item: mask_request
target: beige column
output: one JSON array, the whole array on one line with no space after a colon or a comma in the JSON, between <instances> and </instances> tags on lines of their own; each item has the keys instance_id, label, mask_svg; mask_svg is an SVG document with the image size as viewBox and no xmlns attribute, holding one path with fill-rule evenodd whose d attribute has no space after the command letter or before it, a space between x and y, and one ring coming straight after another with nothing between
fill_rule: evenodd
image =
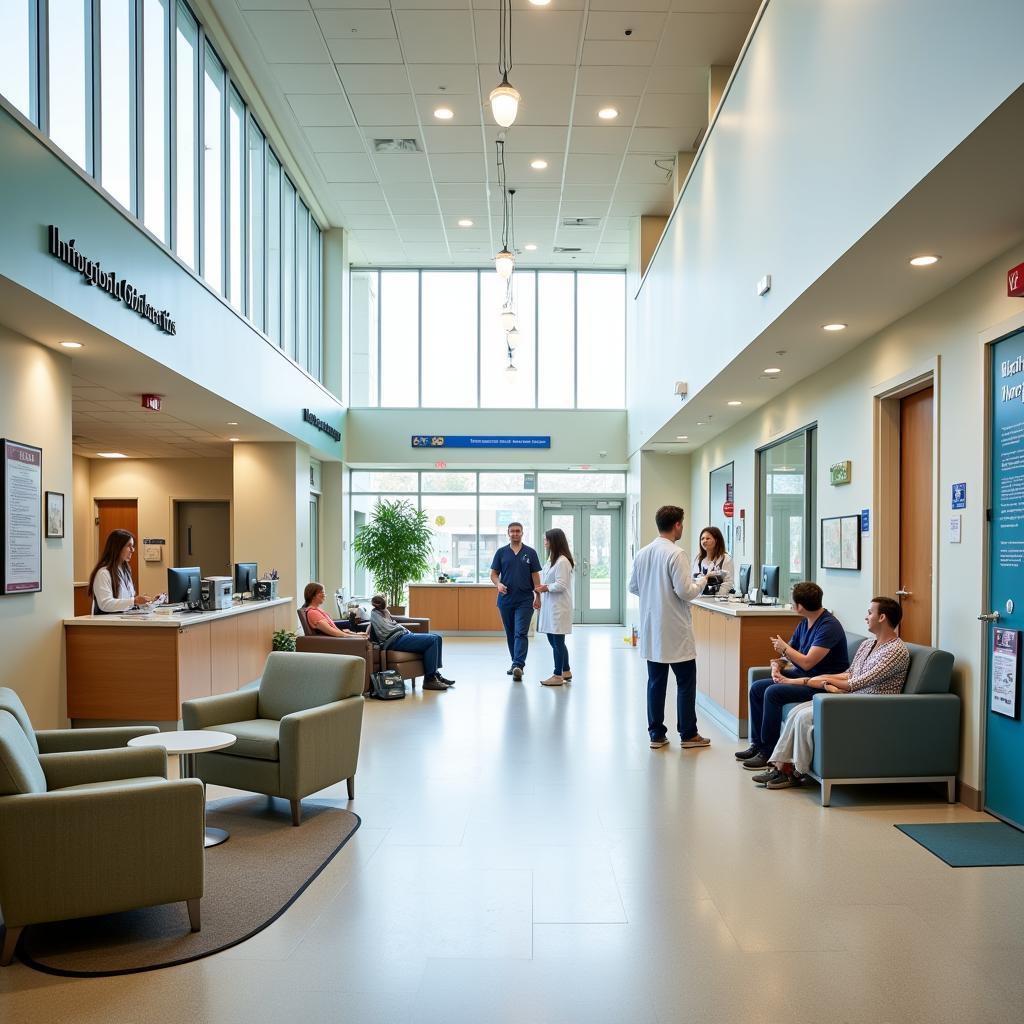
<instances>
[{"instance_id":1,"label":"beige column","mask_svg":"<svg viewBox=\"0 0 1024 1024\"><path fill-rule=\"evenodd\" d=\"M325 587L332 617L336 610L332 594L343 584L343 543L346 524L343 515L342 486L343 468L342 462L323 462L321 474L320 536L320 580Z\"/></svg>"},{"instance_id":2,"label":"beige column","mask_svg":"<svg viewBox=\"0 0 1024 1024\"><path fill-rule=\"evenodd\" d=\"M323 232L323 384L344 404L348 404L343 369L344 355L348 345L349 310L348 239L347 233L342 228L334 228Z\"/></svg>"},{"instance_id":3,"label":"beige column","mask_svg":"<svg viewBox=\"0 0 1024 1024\"><path fill-rule=\"evenodd\" d=\"M711 66L709 70L709 90L708 119L709 125L714 117L723 95L725 87L732 72L732 65L728 66Z\"/></svg>"}]
</instances>

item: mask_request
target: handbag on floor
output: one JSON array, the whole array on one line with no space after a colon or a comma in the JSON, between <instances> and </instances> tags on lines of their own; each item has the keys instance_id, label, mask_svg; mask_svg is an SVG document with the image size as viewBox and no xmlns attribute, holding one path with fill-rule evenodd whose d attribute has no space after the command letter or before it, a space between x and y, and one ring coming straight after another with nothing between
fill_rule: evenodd
<instances>
[{"instance_id":1,"label":"handbag on floor","mask_svg":"<svg viewBox=\"0 0 1024 1024\"><path fill-rule=\"evenodd\" d=\"M386 668L386 652L382 647L379 651L380 663L380 670L370 674L371 696L379 700L391 700L404 699L406 695L405 681L397 671Z\"/></svg>"}]
</instances>

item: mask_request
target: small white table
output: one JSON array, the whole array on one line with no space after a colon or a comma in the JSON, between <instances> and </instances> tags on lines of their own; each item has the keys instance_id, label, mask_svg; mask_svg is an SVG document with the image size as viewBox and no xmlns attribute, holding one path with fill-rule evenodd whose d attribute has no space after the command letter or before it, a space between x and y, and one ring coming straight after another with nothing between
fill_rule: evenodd
<instances>
[{"instance_id":1,"label":"small white table","mask_svg":"<svg viewBox=\"0 0 1024 1024\"><path fill-rule=\"evenodd\" d=\"M136 737L128 741L128 746L137 747L156 747L163 748L168 756L175 755L179 756L179 773L182 778L195 778L195 754L223 749L230 746L236 742L236 737L228 733L210 730L182 730L172 732L162 732ZM230 833L223 829L206 827L204 842L206 848L221 844L229 838Z\"/></svg>"}]
</instances>

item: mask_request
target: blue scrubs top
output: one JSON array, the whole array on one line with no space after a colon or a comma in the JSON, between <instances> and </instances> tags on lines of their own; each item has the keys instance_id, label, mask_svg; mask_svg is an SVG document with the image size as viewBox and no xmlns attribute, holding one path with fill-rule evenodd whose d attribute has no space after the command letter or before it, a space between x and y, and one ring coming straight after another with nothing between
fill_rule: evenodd
<instances>
[{"instance_id":1,"label":"blue scrubs top","mask_svg":"<svg viewBox=\"0 0 1024 1024\"><path fill-rule=\"evenodd\" d=\"M499 572L499 580L509 589L507 594L498 593L497 602L498 606L513 606L528 602L532 604L534 597L534 588L532 574L541 572L541 565L536 550L524 544L516 556L509 544L501 547L495 552L490 569Z\"/></svg>"},{"instance_id":2,"label":"blue scrubs top","mask_svg":"<svg viewBox=\"0 0 1024 1024\"><path fill-rule=\"evenodd\" d=\"M844 673L849 667L849 653L844 629L838 619L826 609L809 629L806 620L802 618L790 641L790 646L806 655L812 647L826 647L828 651L824 658L809 671L795 666L785 670L781 674L793 678Z\"/></svg>"}]
</instances>

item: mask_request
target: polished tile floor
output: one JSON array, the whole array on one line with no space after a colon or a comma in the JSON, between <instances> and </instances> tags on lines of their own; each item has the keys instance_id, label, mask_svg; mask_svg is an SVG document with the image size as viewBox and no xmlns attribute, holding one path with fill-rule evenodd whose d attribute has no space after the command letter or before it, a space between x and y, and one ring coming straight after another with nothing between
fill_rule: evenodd
<instances>
[{"instance_id":1,"label":"polished tile floor","mask_svg":"<svg viewBox=\"0 0 1024 1024\"><path fill-rule=\"evenodd\" d=\"M622 628L584 627L569 640L575 681L563 689L542 688L551 657L542 638L533 644L525 681L510 681L503 641L473 638L446 641L446 671L459 680L454 692L421 694L396 704L366 704L355 808L364 823L351 842L282 918L248 943L191 965L135 976L90 980L51 978L16 964L0 972L0 1022L116 1022L428 1024L612 1024L822 1024L994 1024L1021 1020L1024 995L1024 868L950 869L893 828L893 823L981 819L925 787L837 789L830 810L819 807L817 788L772 793L756 788L732 759L737 743L700 717L713 746L703 751L649 750L646 736L643 662L622 641ZM343 786L324 794L341 801Z\"/></svg>"}]
</instances>

